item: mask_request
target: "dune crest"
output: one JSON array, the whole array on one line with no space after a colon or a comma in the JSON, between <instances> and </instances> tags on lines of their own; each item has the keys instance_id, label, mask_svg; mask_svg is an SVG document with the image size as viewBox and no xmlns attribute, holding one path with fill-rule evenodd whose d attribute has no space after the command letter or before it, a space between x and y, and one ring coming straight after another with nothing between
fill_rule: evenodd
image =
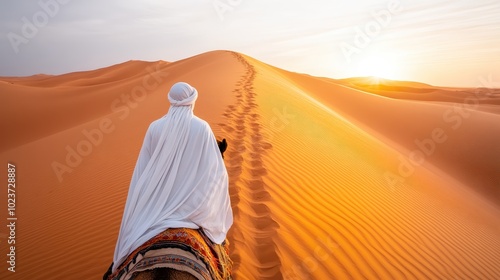
<instances>
[{"instance_id":1,"label":"dune crest","mask_svg":"<svg viewBox=\"0 0 500 280\"><path fill-rule=\"evenodd\" d=\"M111 262L132 171L146 130L150 122L164 115L168 111L167 90L176 81L185 81L196 87L200 94L194 113L209 122L217 137L227 139L229 144L225 159L230 179L230 191L235 222L229 234L235 279L500 279L500 227L498 157L498 131L492 131L499 119L496 90L489 100L481 100L475 108L453 111L470 94L454 95L447 99L449 89L439 89L416 83L391 84L390 94L400 93L397 98L388 96L388 92L352 86L341 81L313 77L284 71L242 54L226 51L214 51L171 63L132 61L102 69L55 76L0 78L0 95L6 108L1 110L1 127L13 133L0 145L0 157L3 162L14 162L18 168L18 217L21 222L17 232L19 268L14 278L4 270L0 272L0 279L99 279ZM415 139L426 140L437 126L446 130L448 141L435 144L434 152L418 165L404 165L415 148ZM467 114L457 130L441 116L451 108L454 117ZM426 100L414 97L421 93L426 95Z\"/></svg>"}]
</instances>

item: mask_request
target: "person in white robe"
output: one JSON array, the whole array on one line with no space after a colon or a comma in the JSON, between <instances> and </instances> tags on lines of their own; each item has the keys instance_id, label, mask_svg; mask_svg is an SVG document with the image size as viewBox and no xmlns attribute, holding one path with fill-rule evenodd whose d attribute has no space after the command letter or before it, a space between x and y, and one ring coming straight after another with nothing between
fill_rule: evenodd
<instances>
[{"instance_id":1,"label":"person in white robe","mask_svg":"<svg viewBox=\"0 0 500 280\"><path fill-rule=\"evenodd\" d=\"M233 218L228 189L228 175L214 135L208 123L194 115L193 111L198 94L197 90L186 83L180 82L173 85L168 94L170 108L165 116L151 123L148 129L132 176L119 234L114 253L113 273L130 253L147 241L168 228L181 228L202 229L209 239L219 245L226 239L226 235L233 222Z\"/></svg>"}]
</instances>

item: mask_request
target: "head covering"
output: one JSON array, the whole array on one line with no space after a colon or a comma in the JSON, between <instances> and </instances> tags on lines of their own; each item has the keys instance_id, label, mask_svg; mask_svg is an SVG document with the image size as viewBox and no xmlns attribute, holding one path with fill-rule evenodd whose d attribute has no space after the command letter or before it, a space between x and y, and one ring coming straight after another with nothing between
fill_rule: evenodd
<instances>
[{"instance_id":1,"label":"head covering","mask_svg":"<svg viewBox=\"0 0 500 280\"><path fill-rule=\"evenodd\" d=\"M167 114L162 118L153 122L149 127L134 170L125 207L119 235L115 249L113 271L123 262L128 255L145 242L168 228L202 228L205 234L214 242L220 244L225 240L227 232L232 224L233 219L228 190L228 178L226 169L215 138L209 124L193 115L193 108L199 92L187 83L176 83L167 95L171 105Z\"/></svg>"},{"instance_id":2,"label":"head covering","mask_svg":"<svg viewBox=\"0 0 500 280\"><path fill-rule=\"evenodd\" d=\"M174 84L170 90L168 96L168 98L172 106L185 106L194 105L195 102L198 96L198 92L195 88L184 82L179 82Z\"/></svg>"}]
</instances>

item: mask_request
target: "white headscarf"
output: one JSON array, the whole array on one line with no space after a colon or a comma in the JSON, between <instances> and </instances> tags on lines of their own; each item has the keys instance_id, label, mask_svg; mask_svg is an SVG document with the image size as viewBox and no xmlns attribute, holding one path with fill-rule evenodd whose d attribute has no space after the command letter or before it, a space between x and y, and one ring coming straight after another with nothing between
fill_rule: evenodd
<instances>
[{"instance_id":1,"label":"white headscarf","mask_svg":"<svg viewBox=\"0 0 500 280\"><path fill-rule=\"evenodd\" d=\"M226 169L211 128L206 122L193 115L194 104L199 93L187 83L176 83L167 95L171 105L167 114L162 118L153 122L148 129L131 181L120 230L115 250L113 271L138 247L167 228L202 228L207 236L215 243L220 244L225 240L227 232L233 223L233 219L228 190L228 178Z\"/></svg>"}]
</instances>

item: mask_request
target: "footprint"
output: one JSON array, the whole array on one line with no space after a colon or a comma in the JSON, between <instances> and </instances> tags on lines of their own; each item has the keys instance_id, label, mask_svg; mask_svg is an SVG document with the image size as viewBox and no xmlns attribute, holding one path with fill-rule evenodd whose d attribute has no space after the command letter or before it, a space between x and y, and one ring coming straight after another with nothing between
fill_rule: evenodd
<instances>
[{"instance_id":1,"label":"footprint","mask_svg":"<svg viewBox=\"0 0 500 280\"><path fill-rule=\"evenodd\" d=\"M249 261L242 260L240 254L235 253L230 255L234 263L233 270L237 271L241 265L245 265L246 269L252 269L252 267L257 270L259 279L282 279L281 270L281 261L277 253L277 247L273 239L279 225L272 217L271 208L266 204L273 199L267 190L263 178L268 172L264 165L263 155L267 150L272 148L271 144L264 141L264 137L261 132L263 128L259 121L261 117L257 114L258 106L254 84L256 72L253 66L241 55L233 52L233 56L243 65L245 71L240 80L236 83L237 89L232 90L237 97L236 103L227 107L224 116L228 119L225 125L219 125L223 130L230 134L227 139L232 139L231 149L227 153L227 168L230 178L230 192L233 210L235 214L235 224L231 230L233 239L232 248L237 248L241 246L251 251L250 255L255 256L255 260ZM242 231L238 224L239 220L251 221L243 227L255 233L250 236L242 236ZM251 207L249 212L240 207L242 203ZM241 174L250 174L250 178L243 178Z\"/></svg>"}]
</instances>

